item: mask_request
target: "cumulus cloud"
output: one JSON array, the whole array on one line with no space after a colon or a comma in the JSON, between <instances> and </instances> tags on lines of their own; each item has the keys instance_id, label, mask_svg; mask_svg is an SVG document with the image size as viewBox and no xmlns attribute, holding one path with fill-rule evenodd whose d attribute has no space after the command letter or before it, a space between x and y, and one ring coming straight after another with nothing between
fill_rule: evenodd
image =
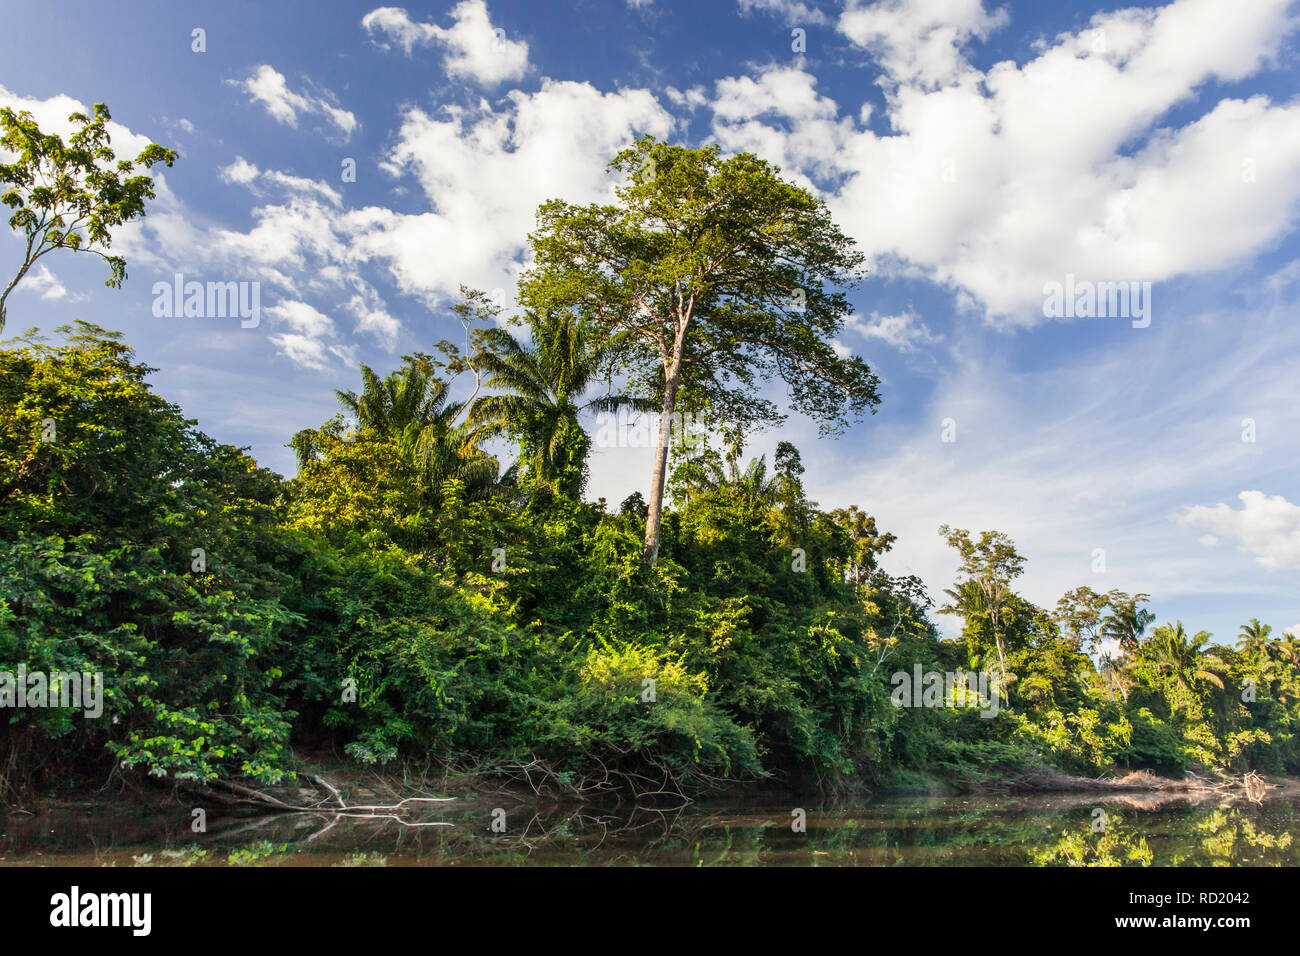
<instances>
[{"instance_id":1,"label":"cumulus cloud","mask_svg":"<svg viewBox=\"0 0 1300 956\"><path fill-rule=\"evenodd\" d=\"M315 115L321 117L343 136L347 140L359 125L353 113L338 106L333 94L325 91L320 95L293 91L288 86L286 77L269 65L262 64L242 81L231 81L250 96L252 102L260 103L277 122L297 128L300 115Z\"/></svg>"},{"instance_id":2,"label":"cumulus cloud","mask_svg":"<svg viewBox=\"0 0 1300 956\"><path fill-rule=\"evenodd\" d=\"M414 107L406 112L393 152L382 168L396 176L414 176L429 201L430 211L408 214L371 206L346 218L357 257L385 264L401 291L428 298L454 296L462 283L486 290L512 288L539 203L558 195L577 203L610 199L612 184L604 169L610 157L642 131L665 137L673 128L673 120L648 90L602 93L588 83L545 81L536 93L510 92L499 109L482 102L476 110L448 107L436 116Z\"/></svg>"},{"instance_id":3,"label":"cumulus cloud","mask_svg":"<svg viewBox=\"0 0 1300 956\"><path fill-rule=\"evenodd\" d=\"M872 53L894 83L910 82L929 88L952 82L971 70L962 51L972 39L984 39L1009 21L1005 8L986 13L981 0L944 0L940 2L916 2L912 0L887 0L870 4L851 2L839 18L838 30L856 45Z\"/></svg>"},{"instance_id":4,"label":"cumulus cloud","mask_svg":"<svg viewBox=\"0 0 1300 956\"><path fill-rule=\"evenodd\" d=\"M918 346L940 342L942 338L932 332L917 313L909 309L899 314L885 315L873 311L867 320L857 316L851 316L845 325L865 338L878 339L904 352L914 351Z\"/></svg>"},{"instance_id":5,"label":"cumulus cloud","mask_svg":"<svg viewBox=\"0 0 1300 956\"><path fill-rule=\"evenodd\" d=\"M1195 528L1205 528L1217 536L1235 541L1240 549L1253 554L1260 565L1269 570L1300 570L1300 507L1280 495L1267 495L1260 490L1242 491L1237 497L1243 506L1238 510L1223 502L1211 506L1195 506L1187 508L1177 519L1181 524Z\"/></svg>"},{"instance_id":6,"label":"cumulus cloud","mask_svg":"<svg viewBox=\"0 0 1300 956\"><path fill-rule=\"evenodd\" d=\"M504 81L520 79L527 73L529 48L526 42L508 38L504 29L492 25L485 0L464 0L449 12L455 23L446 29L434 23L414 21L403 7L380 7L363 16L362 25L372 37L383 36L388 42L375 41L386 48L390 42L399 47L409 56L417 46L440 47L445 51L445 69L449 77L467 79L484 86L495 86Z\"/></svg>"},{"instance_id":7,"label":"cumulus cloud","mask_svg":"<svg viewBox=\"0 0 1300 956\"><path fill-rule=\"evenodd\" d=\"M796 26L800 24L820 24L828 22L828 17L814 5L805 3L800 0L738 0L738 8L743 15L751 15L757 13L771 16L790 26Z\"/></svg>"},{"instance_id":8,"label":"cumulus cloud","mask_svg":"<svg viewBox=\"0 0 1300 956\"><path fill-rule=\"evenodd\" d=\"M817 92L815 77L800 68L771 65L756 76L726 77L716 83L712 105L714 138L729 152L749 151L775 162L787 176L811 187L815 176L830 179L844 176L845 150L857 134L851 118L840 118L837 103Z\"/></svg>"},{"instance_id":9,"label":"cumulus cloud","mask_svg":"<svg viewBox=\"0 0 1300 956\"><path fill-rule=\"evenodd\" d=\"M242 157L238 155L234 162L218 171L223 181L256 188L255 184L280 187L291 193L317 195L335 206L341 206L342 197L338 190L324 182L304 177L295 176L274 170L263 171Z\"/></svg>"},{"instance_id":10,"label":"cumulus cloud","mask_svg":"<svg viewBox=\"0 0 1300 956\"><path fill-rule=\"evenodd\" d=\"M305 368L323 370L330 366L329 356L334 356L349 364L356 362L356 348L338 343L334 321L306 302L289 300L263 310L275 321L289 328L268 338L291 361Z\"/></svg>"},{"instance_id":11,"label":"cumulus cloud","mask_svg":"<svg viewBox=\"0 0 1300 956\"><path fill-rule=\"evenodd\" d=\"M971 0L938 5L889 3L853 7L840 18L839 29L882 67L886 94L885 126L864 106L856 118L816 91L816 77L795 67L771 65L754 77L729 77L715 84L713 133L727 149L749 149L820 186L839 222L857 239L881 272L931 279L947 287L998 325L1031 325L1043 322L1044 286L1073 274L1079 281L1153 281L1233 266L1267 248L1293 227L1300 209L1300 103L1276 103L1266 96L1219 99L1181 125L1159 125L1173 107L1191 100L1208 81L1244 79L1273 60L1296 24L1285 0L1256 0L1229 8L1209 0L1178 0L1164 7L1099 14L1084 28L1044 41L1028 62L1001 61L982 73L961 52L1004 22L1004 15Z\"/></svg>"},{"instance_id":12,"label":"cumulus cloud","mask_svg":"<svg viewBox=\"0 0 1300 956\"><path fill-rule=\"evenodd\" d=\"M25 277L26 290L39 295L42 300L61 300L69 297L68 289L44 264L40 264Z\"/></svg>"}]
</instances>

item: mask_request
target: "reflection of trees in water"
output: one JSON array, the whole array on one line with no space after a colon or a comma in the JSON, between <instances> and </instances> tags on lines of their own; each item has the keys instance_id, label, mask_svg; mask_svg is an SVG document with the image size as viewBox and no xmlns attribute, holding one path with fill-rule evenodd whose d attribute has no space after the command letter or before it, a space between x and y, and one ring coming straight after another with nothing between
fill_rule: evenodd
<instances>
[{"instance_id":1,"label":"reflection of trees in water","mask_svg":"<svg viewBox=\"0 0 1300 956\"><path fill-rule=\"evenodd\" d=\"M1064 831L1055 842L1031 854L1031 863L1041 866L1060 865L1078 867L1150 866L1154 857L1144 834L1131 824L1126 824L1118 813L1113 812L1101 818L1105 826L1099 830L1095 825L1096 818L1091 815L1086 827Z\"/></svg>"},{"instance_id":2,"label":"reflection of trees in water","mask_svg":"<svg viewBox=\"0 0 1300 956\"><path fill-rule=\"evenodd\" d=\"M625 804L621 806L505 804L506 832L491 831L493 800L467 801L429 811L358 818L327 812L261 815L209 814L207 834L195 834L181 826L147 829L98 819L79 830L64 820L45 844L37 826L10 826L6 842L21 853L56 845L66 853L74 844L101 849L97 861L131 865L207 865L239 862L249 865L336 865L470 862L483 864L680 865L1142 865L1270 865L1299 863L1300 802L1273 799L1259 805L1229 800L1209 803L1137 793L1117 795L1079 794L889 799L844 805L791 801L785 806L697 805L667 809ZM798 805L807 811L806 833L791 831L791 810ZM1106 813L1106 832L1093 832L1093 811L1100 806Z\"/></svg>"},{"instance_id":3,"label":"reflection of trees in water","mask_svg":"<svg viewBox=\"0 0 1300 956\"><path fill-rule=\"evenodd\" d=\"M1275 866L1296 864L1296 855L1293 851L1293 834L1297 828L1297 813L1295 804L1268 805L1263 808L1231 808L1217 809L1194 826L1199 844L1189 857L1175 862L1199 865L1271 865Z\"/></svg>"},{"instance_id":4,"label":"reflection of trees in water","mask_svg":"<svg viewBox=\"0 0 1300 956\"><path fill-rule=\"evenodd\" d=\"M1113 811L1107 815L1105 832L1094 832L1090 819L1080 818L1052 844L1032 854L1032 862L1039 865L1092 866L1145 865L1180 866L1296 865L1298 860L1293 835L1300 827L1297 805L1286 801L1261 805L1228 801L1216 808L1186 806L1156 814L1122 817Z\"/></svg>"}]
</instances>

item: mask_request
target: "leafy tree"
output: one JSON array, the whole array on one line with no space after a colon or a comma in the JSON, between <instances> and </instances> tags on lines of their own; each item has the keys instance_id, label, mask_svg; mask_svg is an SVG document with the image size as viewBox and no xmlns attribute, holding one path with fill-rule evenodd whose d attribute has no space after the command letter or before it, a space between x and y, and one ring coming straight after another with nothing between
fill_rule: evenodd
<instances>
[{"instance_id":1,"label":"leafy tree","mask_svg":"<svg viewBox=\"0 0 1300 956\"><path fill-rule=\"evenodd\" d=\"M1060 598L1057 604L1056 621L1062 625L1078 647L1091 650L1096 646L1103 623L1103 612L1111 600L1110 596L1101 594L1086 586L1081 586L1068 592Z\"/></svg>"},{"instance_id":2,"label":"leafy tree","mask_svg":"<svg viewBox=\"0 0 1300 956\"><path fill-rule=\"evenodd\" d=\"M1180 620L1172 625L1166 625L1157 629L1144 650L1159 671L1169 676L1177 686L1189 690L1197 681L1204 681L1222 689L1224 684L1221 674L1226 665L1214 652L1210 644L1213 635L1206 631L1200 631L1189 638Z\"/></svg>"},{"instance_id":3,"label":"leafy tree","mask_svg":"<svg viewBox=\"0 0 1300 956\"><path fill-rule=\"evenodd\" d=\"M475 399L467 413L476 440L504 434L519 442L533 480L570 499L578 499L585 483L586 459L590 443L578 420L584 410L613 413L625 408L646 409L646 402L608 393L583 401L592 385L610 374L610 367L622 349L625 337L568 312L540 314L531 311L525 316L530 342L522 345L508 330L496 326L481 332L475 359L486 386L502 392Z\"/></svg>"},{"instance_id":4,"label":"leafy tree","mask_svg":"<svg viewBox=\"0 0 1300 956\"><path fill-rule=\"evenodd\" d=\"M875 518L853 505L846 509L837 509L830 512L830 517L849 538L849 552L845 567L846 578L855 585L861 585L877 571L879 556L891 549L896 539L896 535L879 532Z\"/></svg>"},{"instance_id":5,"label":"leafy tree","mask_svg":"<svg viewBox=\"0 0 1300 956\"><path fill-rule=\"evenodd\" d=\"M636 346L627 363L639 396L658 400L661 412L645 529L645 556L651 564L658 558L672 419L683 387L718 420L750 425L781 420L775 406L758 396L757 382L777 376L787 382L793 407L814 417L827 434L878 405L877 378L859 357L840 358L832 343L850 309L841 289L857 279L864 258L831 220L825 204L805 190L782 180L773 166L746 152L724 160L717 145L695 150L664 144L647 135L616 156L609 166L629 178L616 189L618 204L579 206L555 199L540 206L537 230L529 236L535 263L520 282L521 301L540 312L569 310L626 332Z\"/></svg>"},{"instance_id":6,"label":"leafy tree","mask_svg":"<svg viewBox=\"0 0 1300 956\"><path fill-rule=\"evenodd\" d=\"M199 780L234 774L275 781L286 769L290 721L313 670L297 650L301 617L292 602L292 567L301 559L302 543L280 526L278 478L242 453L202 435L179 410L152 393L144 380L151 369L138 363L117 335L83 322L56 330L68 339L55 347L29 337L18 348L0 350L0 613L0 671L12 673L20 662L31 671L103 673L103 714L89 717L57 707L22 711L0 723L0 765L32 776L64 777L70 765L89 773L135 767L158 778Z\"/></svg>"},{"instance_id":7,"label":"leafy tree","mask_svg":"<svg viewBox=\"0 0 1300 956\"><path fill-rule=\"evenodd\" d=\"M942 525L938 532L961 556L957 589L946 591L952 600L950 604L940 608L939 613L959 613L969 617L972 610L977 608L987 614L992 630L1004 683L1007 675L1004 642L1004 613L1013 598L1010 583L1023 572L1025 558L1017 552L1013 541L1000 531L983 531L978 542L972 539L969 531ZM973 589L962 589L963 584L973 585ZM971 597L977 597L977 603L970 601Z\"/></svg>"},{"instance_id":8,"label":"leafy tree","mask_svg":"<svg viewBox=\"0 0 1300 956\"><path fill-rule=\"evenodd\" d=\"M14 163L0 164L0 183L7 187L0 200L14 211L9 220L10 228L21 231L25 239L23 258L16 273L0 295L0 332L5 328L7 297L38 260L56 249L88 252L102 257L110 267L109 287L119 288L126 277L126 259L107 252L115 228L145 214L145 201L155 198L155 185L150 175L130 175L137 167L150 168L158 162L172 167L178 152L151 142L134 160L116 160L107 125L111 117L106 104L96 103L90 116L74 112L68 120L80 127L65 143L59 135L41 131L30 112L0 108L0 145L18 155Z\"/></svg>"},{"instance_id":9,"label":"leafy tree","mask_svg":"<svg viewBox=\"0 0 1300 956\"><path fill-rule=\"evenodd\" d=\"M1294 667L1300 667L1300 642L1291 632L1286 632L1277 644L1277 648L1280 659L1284 660Z\"/></svg>"}]
</instances>

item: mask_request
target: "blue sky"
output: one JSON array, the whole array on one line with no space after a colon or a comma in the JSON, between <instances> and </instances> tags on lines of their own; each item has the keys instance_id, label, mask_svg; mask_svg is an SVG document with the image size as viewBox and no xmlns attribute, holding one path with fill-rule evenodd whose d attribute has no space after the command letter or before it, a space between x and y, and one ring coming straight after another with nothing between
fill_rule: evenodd
<instances>
[{"instance_id":1,"label":"blue sky","mask_svg":"<svg viewBox=\"0 0 1300 956\"><path fill-rule=\"evenodd\" d=\"M862 505L900 537L887 568L921 574L936 595L956 569L936 532L939 523L1007 531L1030 559L1021 590L1045 607L1074 585L1151 592L1156 613L1229 640L1251 615L1282 629L1300 627L1300 413L1296 402L1300 349L1300 130L1295 5L1279 0L1181 0L1158 6L936 2L842 4L761 0L536 3L495 0L385 7L364 3L65 3L3 3L11 28L0 39L0 103L27 108L53 130L75 109L102 99L111 106L120 153L153 139L181 150L181 161L158 175L158 201L114 243L130 262L124 289L104 289L102 263L87 256L49 256L9 300L9 333L84 318L121 331L155 372L154 386L220 440L250 447L259 461L291 475L290 435L333 414L333 389L355 385L358 360L380 369L459 331L447 309L460 283L498 293L508 312L535 207L547 197L596 202L610 193L604 163L637 133L756 152L820 194L869 257L871 274L851 296L856 311L838 344L865 357L884 380L881 412L834 442L798 418L750 442L756 454L788 436L804 450L810 493L825 506ZM152 285L179 272L191 280L260 282L262 315L256 329L227 318L155 318ZM1045 288L1074 281L1150 283L1149 326L1122 316L1068 319L1045 316ZM594 457L591 493L616 501L648 484L648 450L602 447ZM0 263L17 268L18 240L3 238Z\"/></svg>"}]
</instances>

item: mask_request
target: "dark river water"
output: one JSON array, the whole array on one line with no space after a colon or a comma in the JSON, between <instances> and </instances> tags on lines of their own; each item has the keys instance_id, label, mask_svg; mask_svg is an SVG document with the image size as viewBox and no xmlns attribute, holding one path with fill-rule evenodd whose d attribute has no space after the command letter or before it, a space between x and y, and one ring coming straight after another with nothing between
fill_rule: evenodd
<instances>
[{"instance_id":1,"label":"dark river water","mask_svg":"<svg viewBox=\"0 0 1300 956\"><path fill-rule=\"evenodd\" d=\"M63 809L5 815L0 840L0 865L249 865L272 866L528 865L947 866L978 865L1300 865L1300 802L1293 798L1199 802L1054 794L1029 797L886 797L853 804L767 803L763 806L705 803L673 809L624 806L538 807L461 800L407 809L398 816L348 816L334 813L272 814L207 810L204 832L196 832L193 808L178 804L158 809Z\"/></svg>"}]
</instances>

